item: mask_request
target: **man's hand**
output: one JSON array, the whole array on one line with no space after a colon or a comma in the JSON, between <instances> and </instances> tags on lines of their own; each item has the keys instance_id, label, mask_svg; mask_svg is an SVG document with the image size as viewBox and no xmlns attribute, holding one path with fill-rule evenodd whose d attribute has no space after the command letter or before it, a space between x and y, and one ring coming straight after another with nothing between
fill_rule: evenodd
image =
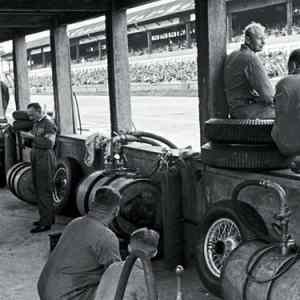
<instances>
[{"instance_id":1,"label":"man's hand","mask_svg":"<svg viewBox=\"0 0 300 300\"><path fill-rule=\"evenodd\" d=\"M26 132L22 131L20 132L22 137L25 138L30 139L34 139L35 136L30 132Z\"/></svg>"}]
</instances>

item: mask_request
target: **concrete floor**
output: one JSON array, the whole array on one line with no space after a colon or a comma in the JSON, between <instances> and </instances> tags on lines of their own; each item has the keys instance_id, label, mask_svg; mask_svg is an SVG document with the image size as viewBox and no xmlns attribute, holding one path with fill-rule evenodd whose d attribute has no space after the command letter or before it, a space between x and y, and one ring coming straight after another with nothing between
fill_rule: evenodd
<instances>
[{"instance_id":1,"label":"concrete floor","mask_svg":"<svg viewBox=\"0 0 300 300\"><path fill-rule=\"evenodd\" d=\"M36 283L42 268L46 261L49 254L49 240L48 236L49 232L32 235L29 231L31 227L32 222L38 218L36 207L27 204L19 200L15 197L7 190L0 190L0 300L34 300L39 299L36 290ZM155 261L154 266L155 276L160 297L160 300L176 299L176 278L174 273L165 269L163 261ZM218 299L209 294L201 284L195 271L192 267L185 271L183 278L184 296L185 300L199 299L204 300L216 300ZM56 224L52 227L51 232L61 231L70 219L59 216L56 220Z\"/></svg>"}]
</instances>

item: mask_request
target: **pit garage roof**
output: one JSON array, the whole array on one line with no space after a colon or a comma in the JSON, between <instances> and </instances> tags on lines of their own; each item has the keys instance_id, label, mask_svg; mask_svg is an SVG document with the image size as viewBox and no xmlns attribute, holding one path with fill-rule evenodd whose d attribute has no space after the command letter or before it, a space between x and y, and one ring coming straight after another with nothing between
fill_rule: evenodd
<instances>
[{"instance_id":1,"label":"pit garage roof","mask_svg":"<svg viewBox=\"0 0 300 300\"><path fill-rule=\"evenodd\" d=\"M18 34L28 34L38 32L49 29L52 25L68 24L99 16L110 10L113 4L118 8L129 8L156 1L144 0L123 0L119 1L107 0L9 0L0 0L0 42L11 39ZM161 18L181 12L186 11L194 10L194 0L175 0L174 2L170 2L141 10L137 12L128 13L128 23L129 25L147 22L147 21ZM232 11L240 11L257 7L284 3L288 0L253 0L249 1L241 0L226 0L229 4ZM104 31L105 22L99 22L68 31L71 39ZM49 38L43 38L45 39L33 41L28 44L29 49L47 45L49 44Z\"/></svg>"},{"instance_id":2,"label":"pit garage roof","mask_svg":"<svg viewBox=\"0 0 300 300\"><path fill-rule=\"evenodd\" d=\"M160 19L167 16L180 13L186 11L190 11L194 9L194 0L175 0L174 2L161 4L154 7L150 7L137 11L128 13L128 25L148 22L155 19ZM95 23L87 25L71 30L68 32L70 39L80 38L81 37L94 34L105 30L105 21L100 21ZM27 48L30 49L48 45L50 41L49 42L49 37L45 37L27 43Z\"/></svg>"},{"instance_id":3,"label":"pit garage roof","mask_svg":"<svg viewBox=\"0 0 300 300\"><path fill-rule=\"evenodd\" d=\"M61 24L67 24L76 22L102 15L112 9L113 5L117 8L128 8L151 2L150 0L145 0L141 1L137 0L123 0L121 1L105 0L32 0L0 0L0 42L12 39L18 35L29 34L42 31Z\"/></svg>"}]
</instances>

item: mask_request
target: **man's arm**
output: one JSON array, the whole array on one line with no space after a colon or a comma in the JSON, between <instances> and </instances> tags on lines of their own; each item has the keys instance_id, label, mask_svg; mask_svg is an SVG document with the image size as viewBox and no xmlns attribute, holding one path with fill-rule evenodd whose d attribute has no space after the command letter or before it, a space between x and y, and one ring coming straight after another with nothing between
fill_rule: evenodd
<instances>
[{"instance_id":1,"label":"man's arm","mask_svg":"<svg viewBox=\"0 0 300 300\"><path fill-rule=\"evenodd\" d=\"M98 241L94 249L96 256L97 262L98 260L99 265L103 265L106 268L113 263L117 261L121 261L121 259L119 249L119 243L116 237L109 239L102 239Z\"/></svg>"},{"instance_id":2,"label":"man's arm","mask_svg":"<svg viewBox=\"0 0 300 300\"><path fill-rule=\"evenodd\" d=\"M255 99L257 102L261 102L267 105L269 105L273 103L273 99L275 92L270 80L268 77L264 67L262 63L259 59L259 58L253 55L249 60L247 67L244 71L247 79L248 79L251 88L257 92L259 96Z\"/></svg>"},{"instance_id":3,"label":"man's arm","mask_svg":"<svg viewBox=\"0 0 300 300\"><path fill-rule=\"evenodd\" d=\"M49 149L53 148L55 144L56 134L56 127L52 122L48 121L45 127L45 131L43 135L34 137L33 142L37 147L45 149Z\"/></svg>"}]
</instances>

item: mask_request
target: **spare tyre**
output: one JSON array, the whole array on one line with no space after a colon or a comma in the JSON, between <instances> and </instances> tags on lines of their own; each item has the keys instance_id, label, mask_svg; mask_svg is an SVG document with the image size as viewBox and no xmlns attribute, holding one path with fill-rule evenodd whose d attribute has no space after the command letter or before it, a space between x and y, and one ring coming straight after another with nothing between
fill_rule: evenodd
<instances>
[{"instance_id":1,"label":"spare tyre","mask_svg":"<svg viewBox=\"0 0 300 300\"><path fill-rule=\"evenodd\" d=\"M282 155L275 147L268 145L250 145L232 144L228 145L224 144L211 143L209 142L201 147L201 158L204 163L210 166L221 168L236 169L243 169L260 170L264 169L268 170L275 169L284 169L289 167L291 158Z\"/></svg>"},{"instance_id":2,"label":"spare tyre","mask_svg":"<svg viewBox=\"0 0 300 300\"><path fill-rule=\"evenodd\" d=\"M207 139L213 142L223 143L254 144L275 144L271 136L272 127L273 127L274 120L250 119L210 119L205 122L204 132Z\"/></svg>"},{"instance_id":3,"label":"spare tyre","mask_svg":"<svg viewBox=\"0 0 300 300\"><path fill-rule=\"evenodd\" d=\"M83 174L81 168L79 164L75 159L69 158L65 158L58 161L57 163L53 181L53 190L52 195L54 208L56 213L59 214L63 213L72 215L76 213L76 205L75 201L76 197L76 192L79 182L82 178Z\"/></svg>"},{"instance_id":4,"label":"spare tyre","mask_svg":"<svg viewBox=\"0 0 300 300\"><path fill-rule=\"evenodd\" d=\"M26 110L17 110L13 112L12 115L15 120L29 120L29 118L28 114Z\"/></svg>"},{"instance_id":5,"label":"spare tyre","mask_svg":"<svg viewBox=\"0 0 300 300\"><path fill-rule=\"evenodd\" d=\"M224 200L216 203L209 209L198 228L199 239L196 245L196 267L201 281L210 292L220 297L221 295L221 272L226 259L235 248L241 243L249 239L260 238L266 240L268 239L268 232L265 224L262 218L253 207L246 203L240 201Z\"/></svg>"}]
</instances>

